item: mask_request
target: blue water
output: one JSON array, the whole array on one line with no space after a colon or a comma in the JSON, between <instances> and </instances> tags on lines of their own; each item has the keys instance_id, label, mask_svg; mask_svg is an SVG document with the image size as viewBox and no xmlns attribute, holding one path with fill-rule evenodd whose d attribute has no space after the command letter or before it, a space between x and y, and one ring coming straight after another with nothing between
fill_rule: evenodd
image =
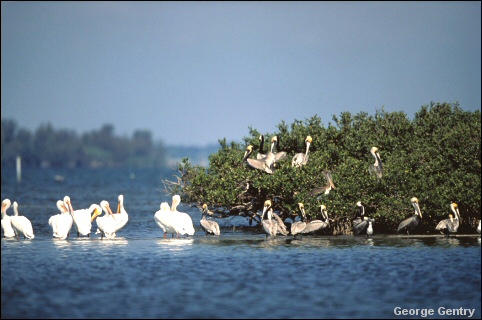
<instances>
[{"instance_id":1,"label":"blue water","mask_svg":"<svg viewBox=\"0 0 482 320\"><path fill-rule=\"evenodd\" d=\"M1 198L19 202L19 213L28 217L33 224L35 240L1 239L1 318L391 318L421 318L421 316L395 315L394 308L415 309L434 309L434 315L426 318L467 318L467 316L447 316L438 312L448 309L476 309L472 318L481 318L481 237L424 237L404 238L397 236L376 235L371 238L344 236L304 237L300 240L282 236L267 241L264 234L235 227L248 224L244 217L220 219L221 237L206 237L199 227L200 209L183 204L177 209L191 214L197 231L192 238L166 239L152 218L162 201L170 201L171 197L163 194L162 178L171 178L175 172L154 170L99 169L23 170L21 183L16 183L14 170L2 169ZM70 196L74 209L86 208L105 199L115 206L118 194L123 194L129 221L113 240L101 240L99 235L78 239L72 236L67 240L54 240L47 219L58 212L54 203L66 195ZM56 174L65 175L63 184L53 181Z\"/></svg>"}]
</instances>

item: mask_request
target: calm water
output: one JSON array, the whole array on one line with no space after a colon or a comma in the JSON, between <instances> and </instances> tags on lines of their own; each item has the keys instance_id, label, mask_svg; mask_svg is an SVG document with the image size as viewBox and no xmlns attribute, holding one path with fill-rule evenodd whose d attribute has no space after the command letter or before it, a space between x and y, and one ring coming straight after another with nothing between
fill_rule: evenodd
<instances>
[{"instance_id":1,"label":"calm water","mask_svg":"<svg viewBox=\"0 0 482 320\"><path fill-rule=\"evenodd\" d=\"M161 179L176 173L157 170L127 170L121 169L83 170L24 170L20 185L15 181L15 170L2 169L1 198L19 202L19 213L28 217L33 225L35 236L33 240L2 239L1 254L1 283L2 289L1 318L418 318L422 316L394 315L394 308L417 309L434 309L434 315L426 318L465 318L469 316L447 316L441 312L448 309L476 309L472 318L481 318L481 237L425 237L406 238L378 235L370 238L346 236L294 239L282 236L267 241L264 234L244 231L231 227L248 224L244 218L218 220L223 232L220 237L206 237L199 227L200 210L182 204L178 209L189 213L195 222L196 234L190 238L165 239L152 218L162 201L170 201L170 197L163 194ZM58 212L54 203L68 194L75 209L86 208L105 199L115 206L118 194L123 194L130 221L113 240L100 240L97 234L84 239L54 240L47 219ZM58 174L66 176L64 183L56 183L53 177Z\"/></svg>"}]
</instances>

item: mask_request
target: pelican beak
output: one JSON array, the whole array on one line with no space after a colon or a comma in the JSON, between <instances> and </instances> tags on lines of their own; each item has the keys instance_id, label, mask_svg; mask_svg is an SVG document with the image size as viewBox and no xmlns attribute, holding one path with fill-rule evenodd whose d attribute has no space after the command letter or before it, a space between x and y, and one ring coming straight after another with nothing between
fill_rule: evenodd
<instances>
[{"instance_id":1,"label":"pelican beak","mask_svg":"<svg viewBox=\"0 0 482 320\"><path fill-rule=\"evenodd\" d=\"M96 208L95 207L91 220L91 222L93 222L101 212Z\"/></svg>"},{"instance_id":2,"label":"pelican beak","mask_svg":"<svg viewBox=\"0 0 482 320\"><path fill-rule=\"evenodd\" d=\"M107 206L108 211L110 215L115 219L113 220L116 220L115 216L112 211L110 207L111 206Z\"/></svg>"},{"instance_id":3,"label":"pelican beak","mask_svg":"<svg viewBox=\"0 0 482 320\"><path fill-rule=\"evenodd\" d=\"M421 218L422 218L422 214L420 209L418 203L415 203L415 208L417 212L420 217Z\"/></svg>"},{"instance_id":4,"label":"pelican beak","mask_svg":"<svg viewBox=\"0 0 482 320\"><path fill-rule=\"evenodd\" d=\"M118 213L122 212L120 210L120 202L118 202L117 210L117 214Z\"/></svg>"},{"instance_id":5,"label":"pelican beak","mask_svg":"<svg viewBox=\"0 0 482 320\"><path fill-rule=\"evenodd\" d=\"M449 216L449 217L451 221L452 223L454 219L452 215Z\"/></svg>"}]
</instances>

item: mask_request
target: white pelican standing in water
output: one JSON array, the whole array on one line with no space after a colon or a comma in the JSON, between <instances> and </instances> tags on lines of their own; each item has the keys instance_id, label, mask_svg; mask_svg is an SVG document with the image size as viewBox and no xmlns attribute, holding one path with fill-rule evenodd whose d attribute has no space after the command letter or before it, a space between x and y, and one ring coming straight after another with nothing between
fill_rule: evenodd
<instances>
[{"instance_id":1,"label":"white pelican standing in water","mask_svg":"<svg viewBox=\"0 0 482 320\"><path fill-rule=\"evenodd\" d=\"M179 195L174 195L172 199L171 211L175 214L175 219L174 221L177 231L178 234L182 235L186 234L187 235L194 235L195 231L193 224L192 219L187 213L177 211L177 206L181 203L181 199Z\"/></svg>"},{"instance_id":2,"label":"white pelican standing in water","mask_svg":"<svg viewBox=\"0 0 482 320\"><path fill-rule=\"evenodd\" d=\"M166 202L162 202L160 206L160 210L157 211L154 216L155 223L162 229L165 238L167 238L167 234L171 233L171 237L174 237L174 234L178 235L178 233L175 224L175 220L176 218L174 214L170 209L170 205Z\"/></svg>"},{"instance_id":3,"label":"white pelican standing in water","mask_svg":"<svg viewBox=\"0 0 482 320\"><path fill-rule=\"evenodd\" d=\"M64 202L68 207L69 211L73 218L73 223L77 232L77 237L81 236L85 236L90 237L91 230L92 224L92 215L95 210L99 211L99 215L101 210L97 204L93 204L87 209L82 209L74 210L69 196L64 196Z\"/></svg>"},{"instance_id":4,"label":"white pelican standing in water","mask_svg":"<svg viewBox=\"0 0 482 320\"><path fill-rule=\"evenodd\" d=\"M118 231L125 226L128 221L128 214L124 207L124 198L122 194L118 196L118 202L117 213L113 213L116 220L115 229L116 233Z\"/></svg>"},{"instance_id":5,"label":"white pelican standing in water","mask_svg":"<svg viewBox=\"0 0 482 320\"><path fill-rule=\"evenodd\" d=\"M453 213L449 213L449 219L445 219L439 222L436 227L436 230L440 231L443 234L450 235L448 234L456 233L458 230L460 222L460 214L458 209L458 205L455 203L451 203L450 207Z\"/></svg>"},{"instance_id":6,"label":"white pelican standing in water","mask_svg":"<svg viewBox=\"0 0 482 320\"><path fill-rule=\"evenodd\" d=\"M206 232L206 235L210 234L219 236L220 234L220 230L219 225L216 221L207 219L206 216L208 214L213 215L211 214L213 213L208 210L207 204L203 204L202 209L202 218L200 221L200 225L204 232Z\"/></svg>"},{"instance_id":7,"label":"white pelican standing in water","mask_svg":"<svg viewBox=\"0 0 482 320\"><path fill-rule=\"evenodd\" d=\"M312 144L312 140L311 136L307 136L305 140L306 148L306 149L305 153L297 153L292 159L292 167L300 167L307 164L309 157L309 149L311 142Z\"/></svg>"},{"instance_id":8,"label":"white pelican standing in water","mask_svg":"<svg viewBox=\"0 0 482 320\"><path fill-rule=\"evenodd\" d=\"M4 235L4 237L9 238L15 237L15 232L12 227L11 222L11 217L7 215L7 209L11 206L11 202L9 199L5 199L2 201L1 218L1 225Z\"/></svg>"},{"instance_id":9,"label":"white pelican standing in water","mask_svg":"<svg viewBox=\"0 0 482 320\"><path fill-rule=\"evenodd\" d=\"M371 164L369 168L369 170L370 174L371 174L375 173L378 178L382 178L383 171L383 167L379 152L377 147L372 147L370 151L370 152L373 156L375 159L375 160L374 164Z\"/></svg>"},{"instance_id":10,"label":"white pelican standing in water","mask_svg":"<svg viewBox=\"0 0 482 320\"><path fill-rule=\"evenodd\" d=\"M60 214L57 214L50 217L48 223L52 228L54 238L58 238L64 240L69 236L71 228L73 224L73 219L65 202L61 200L58 200L56 206L60 210Z\"/></svg>"},{"instance_id":11,"label":"white pelican standing in water","mask_svg":"<svg viewBox=\"0 0 482 320\"><path fill-rule=\"evenodd\" d=\"M14 231L17 236L20 236L20 234L23 234L24 238L33 239L35 238L33 231L32 225L30 221L27 217L18 215L18 205L16 201L13 202L14 216L10 217L11 219L11 224Z\"/></svg>"},{"instance_id":12,"label":"white pelican standing in water","mask_svg":"<svg viewBox=\"0 0 482 320\"><path fill-rule=\"evenodd\" d=\"M414 197L410 199L415 210L415 214L411 217L407 219L406 219L399 224L397 231L397 233L402 232L407 232L407 235L417 227L422 217L422 214L418 204L418 198Z\"/></svg>"},{"instance_id":13,"label":"white pelican standing in water","mask_svg":"<svg viewBox=\"0 0 482 320\"><path fill-rule=\"evenodd\" d=\"M92 221L96 220L96 223L98 227L97 233L101 233L101 240L104 236L108 239L115 238L116 236L115 231L115 227L116 221L108 202L104 200L99 204L105 214L99 217L100 213L96 210L91 220Z\"/></svg>"}]
</instances>

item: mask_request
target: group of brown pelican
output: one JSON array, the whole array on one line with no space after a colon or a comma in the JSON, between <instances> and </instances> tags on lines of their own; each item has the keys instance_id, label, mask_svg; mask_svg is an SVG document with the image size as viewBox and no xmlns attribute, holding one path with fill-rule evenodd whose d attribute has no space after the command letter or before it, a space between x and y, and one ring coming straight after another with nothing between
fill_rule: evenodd
<instances>
[{"instance_id":1,"label":"group of brown pelican","mask_svg":"<svg viewBox=\"0 0 482 320\"><path fill-rule=\"evenodd\" d=\"M259 150L255 160L248 157L255 151L253 145L248 145L243 156L243 163L245 162L252 168L264 171L272 175L276 169L276 162L287 158L287 153L279 150L279 137L274 135L271 141L271 149L267 154L263 154L264 136L261 134L259 138L260 142ZM322 215L325 221L317 220L309 222L306 217L303 204L299 202L299 207L302 213L300 221L291 223L291 235L311 233L329 227L329 221L325 206L321 205ZM272 210L272 205L271 200L266 200L261 218L264 229L267 235L275 237L279 233L284 234L284 225L282 221L273 220L273 217L280 219ZM357 202L358 211L352 223L353 233L355 235L365 234L369 236L373 234L374 219L365 216L365 210L363 202ZM460 216L457 203L452 203L450 207L453 213L449 213L449 219L441 220L435 229L442 233L449 235L457 232L460 222ZM419 225L422 214L416 197L412 197L411 202L415 210L415 214L401 222L397 229L397 233L405 233L408 235ZM370 152L374 158L374 163L369 165L369 173L376 175L377 178L381 179L383 175L383 164L377 147L372 147ZM308 135L305 140L306 148L305 152L295 154L292 159L292 167L299 167L307 164L309 157L309 149L313 139ZM325 186L315 188L310 191L310 196L315 196L322 193L327 194L335 187L330 171L323 169L323 174L327 182ZM480 233L480 221L476 232Z\"/></svg>"}]
</instances>

